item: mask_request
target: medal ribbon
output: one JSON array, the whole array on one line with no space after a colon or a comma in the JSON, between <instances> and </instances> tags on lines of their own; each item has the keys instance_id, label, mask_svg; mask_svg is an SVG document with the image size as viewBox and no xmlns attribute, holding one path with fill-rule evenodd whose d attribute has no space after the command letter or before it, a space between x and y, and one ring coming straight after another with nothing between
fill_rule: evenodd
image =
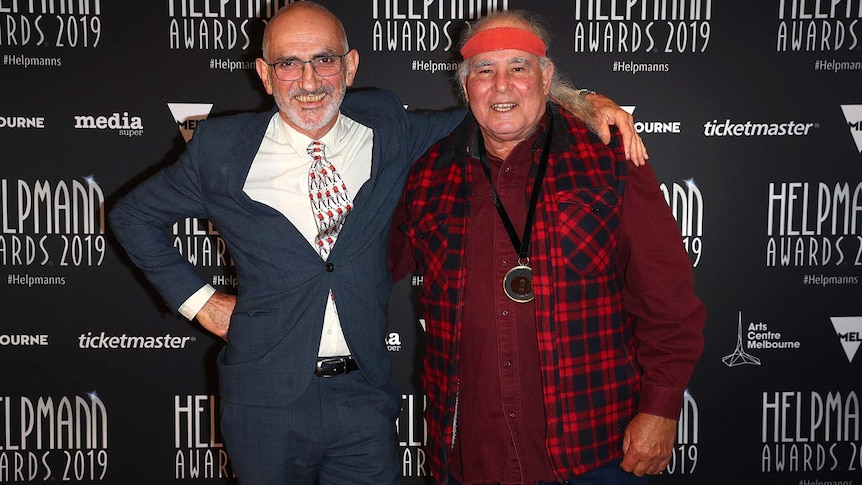
<instances>
[{"instance_id":1,"label":"medal ribbon","mask_svg":"<svg viewBox=\"0 0 862 485\"><path fill-rule=\"evenodd\" d=\"M553 121L553 113L548 113L548 120L544 147L532 189L523 236L519 239L513 225L500 200L491 178L490 165L487 158L484 142L481 130L478 131L478 147L482 168L489 181L493 197L494 204L512 243L519 256L519 265L523 261L528 260L532 223L541 189L541 184L547 167L550 149Z\"/></svg>"}]
</instances>

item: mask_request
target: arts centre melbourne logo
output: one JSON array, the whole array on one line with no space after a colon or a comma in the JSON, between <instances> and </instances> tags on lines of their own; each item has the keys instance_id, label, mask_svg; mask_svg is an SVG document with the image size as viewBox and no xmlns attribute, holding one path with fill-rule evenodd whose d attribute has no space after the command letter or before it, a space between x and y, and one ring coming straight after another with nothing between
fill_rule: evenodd
<instances>
[{"instance_id":1,"label":"arts centre melbourne logo","mask_svg":"<svg viewBox=\"0 0 862 485\"><path fill-rule=\"evenodd\" d=\"M735 367L743 365L761 365L761 359L751 352L793 350L801 348L801 342L789 339L765 322L744 322L741 310L738 314L738 320L736 346L733 352L723 357L722 361L729 367Z\"/></svg>"},{"instance_id":2,"label":"arts centre melbourne logo","mask_svg":"<svg viewBox=\"0 0 862 485\"><path fill-rule=\"evenodd\" d=\"M849 129L857 148L860 153L862 153L862 105L842 105L841 107Z\"/></svg>"}]
</instances>

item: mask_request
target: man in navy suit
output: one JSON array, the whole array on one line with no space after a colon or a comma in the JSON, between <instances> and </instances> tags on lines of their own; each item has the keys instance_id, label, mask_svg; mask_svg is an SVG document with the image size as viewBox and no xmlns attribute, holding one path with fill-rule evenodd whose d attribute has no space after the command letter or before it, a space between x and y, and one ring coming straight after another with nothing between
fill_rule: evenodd
<instances>
[{"instance_id":1,"label":"man in navy suit","mask_svg":"<svg viewBox=\"0 0 862 485\"><path fill-rule=\"evenodd\" d=\"M142 184L117 203L109 215L114 235L171 307L227 341L218 356L223 433L234 470L243 484L396 484L400 482L395 425L401 399L385 348L386 305L392 287L387 267L388 231L411 162L463 120L464 113L408 113L390 92L372 91L346 94L359 66L358 52L349 48L342 24L331 12L312 2L295 2L277 12L264 31L263 58L256 61L257 73L278 107L266 113L246 113L203 121L180 159ZM172 245L165 229L187 216L210 219L230 248L239 281L237 296L214 291ZM350 204L333 237L323 239L309 200L310 143L321 141L326 162L337 168L341 190ZM602 118L629 128L634 159L645 155L629 116L606 98L595 96Z\"/></svg>"}]
</instances>

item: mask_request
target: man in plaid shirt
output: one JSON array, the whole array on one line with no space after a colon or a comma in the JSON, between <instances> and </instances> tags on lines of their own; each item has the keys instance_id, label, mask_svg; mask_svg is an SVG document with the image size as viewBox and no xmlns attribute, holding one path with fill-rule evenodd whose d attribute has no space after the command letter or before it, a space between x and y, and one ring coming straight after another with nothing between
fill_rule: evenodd
<instances>
[{"instance_id":1,"label":"man in plaid shirt","mask_svg":"<svg viewBox=\"0 0 862 485\"><path fill-rule=\"evenodd\" d=\"M642 483L645 475L661 473L670 459L685 389L703 347L704 306L695 295L692 270L677 227L650 165L629 170L618 133L608 147L578 119L552 102L558 80L546 52L546 33L537 20L524 13L511 11L494 14L473 25L463 40L460 82L472 114L448 137L435 144L410 172L401 214L396 214L396 224L405 234L424 279L422 298L427 335L423 381L426 394L427 456L431 473L439 484L455 484Z\"/></svg>"}]
</instances>

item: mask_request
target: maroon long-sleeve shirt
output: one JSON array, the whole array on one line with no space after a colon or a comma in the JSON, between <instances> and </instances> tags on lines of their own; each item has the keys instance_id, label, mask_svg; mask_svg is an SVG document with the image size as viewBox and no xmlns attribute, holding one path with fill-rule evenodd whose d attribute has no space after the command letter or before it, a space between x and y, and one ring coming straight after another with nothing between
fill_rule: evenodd
<instances>
[{"instance_id":1,"label":"maroon long-sleeve shirt","mask_svg":"<svg viewBox=\"0 0 862 485\"><path fill-rule=\"evenodd\" d=\"M597 467L621 455L622 430L636 411L677 418L684 390L702 348L703 306L694 294L690 262L681 245L680 234L649 166L626 170L621 145L604 146L581 123L555 108L550 163L536 215L531 252L536 294L534 305L511 302L502 292L502 275L518 262L516 253L486 192L488 182L469 153L475 122L469 119L414 166L406 191L406 232L421 271L425 274L423 301L428 332L423 380L428 399L429 465L440 482L449 470L466 483L528 483L550 479L563 480ZM503 203L520 233L532 179L529 171L540 151L529 139L493 169Z\"/></svg>"}]
</instances>

